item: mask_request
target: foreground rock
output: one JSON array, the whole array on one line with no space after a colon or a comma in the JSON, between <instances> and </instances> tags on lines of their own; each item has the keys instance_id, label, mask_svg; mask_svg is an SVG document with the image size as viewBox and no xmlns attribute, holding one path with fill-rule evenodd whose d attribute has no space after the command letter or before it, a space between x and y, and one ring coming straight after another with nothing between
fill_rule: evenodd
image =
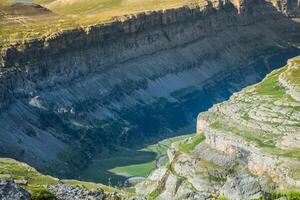
<instances>
[{"instance_id":1,"label":"foreground rock","mask_svg":"<svg viewBox=\"0 0 300 200\"><path fill-rule=\"evenodd\" d=\"M0 199L3 200L30 200L31 198L31 197L30 193L26 190L22 188L18 185L12 180L11 179L7 180L1 180L0 178Z\"/></svg>"},{"instance_id":2,"label":"foreground rock","mask_svg":"<svg viewBox=\"0 0 300 200\"><path fill-rule=\"evenodd\" d=\"M66 184L63 183L55 185L48 185L46 189L54 196L50 198L45 198L48 200L54 199L59 200L115 200L128 199L128 196L123 195L116 192L106 192L102 189L88 189L82 186L76 185L78 186L73 186ZM11 179L5 180L0 178L0 200L31 200L32 198L31 191L23 188L18 185L15 180Z\"/></svg>"},{"instance_id":3,"label":"foreground rock","mask_svg":"<svg viewBox=\"0 0 300 200\"><path fill-rule=\"evenodd\" d=\"M231 97L229 101L216 105L208 111L199 115L197 125L197 135L185 141L174 143L168 153L170 160L170 164L155 171L143 182L137 185L136 189L138 194L159 199L209 199L221 197L237 200L267 198L268 199L299 199L300 195L300 123L300 102L297 95L300 87L300 56L289 60L288 65L271 73L260 83L249 87Z\"/></svg>"},{"instance_id":4,"label":"foreground rock","mask_svg":"<svg viewBox=\"0 0 300 200\"><path fill-rule=\"evenodd\" d=\"M113 193L109 194L104 192L104 190L98 189L89 190L80 186L72 186L65 184L60 184L58 185L51 185L47 187L50 192L51 192L56 196L57 200L120 200L121 196L117 193Z\"/></svg>"}]
</instances>

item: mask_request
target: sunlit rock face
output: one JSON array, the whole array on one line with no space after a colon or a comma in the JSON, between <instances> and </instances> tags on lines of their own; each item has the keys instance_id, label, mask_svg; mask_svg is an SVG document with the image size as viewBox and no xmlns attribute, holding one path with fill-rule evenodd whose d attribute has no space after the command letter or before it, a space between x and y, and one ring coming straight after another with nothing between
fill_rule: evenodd
<instances>
[{"instance_id":1,"label":"sunlit rock face","mask_svg":"<svg viewBox=\"0 0 300 200\"><path fill-rule=\"evenodd\" d=\"M300 115L299 110L299 100L296 95L299 89L299 78L298 74L300 70L299 57L289 60L287 66L269 74L263 82L247 88L241 93L234 94L228 103L216 105L209 112L200 117L198 123L207 136L206 142L210 145L222 151L233 152L245 152L244 158L246 163L251 171L256 174L261 174L268 173L282 188L287 185L299 188L300 186L298 170L300 165L299 158L299 152L300 148L299 143L299 119ZM206 125L201 125L203 120Z\"/></svg>"},{"instance_id":2,"label":"sunlit rock face","mask_svg":"<svg viewBox=\"0 0 300 200\"><path fill-rule=\"evenodd\" d=\"M106 152L115 145L133 145L147 143L160 138L166 137L184 128L191 130L198 112L205 110L214 103L226 99L231 93L259 80L272 69L282 66L288 58L298 54L299 35L300 29L298 15L299 5L293 1L280 1L275 4L263 1L217 2L213 1L204 5L137 14L130 16L127 20L54 34L46 38L26 42L1 49L0 64L0 106L1 110L0 121L0 156L8 156L29 162L40 169L63 176L72 176L79 170L85 167L96 153Z\"/></svg>"},{"instance_id":3,"label":"sunlit rock face","mask_svg":"<svg viewBox=\"0 0 300 200\"><path fill-rule=\"evenodd\" d=\"M197 134L193 137L173 144L168 151L169 164L156 170L144 181L136 186L136 190L139 195L161 199L210 199L222 197L228 199L249 199L268 198L273 199L282 197L297 198L300 188L300 178L299 174L300 162L299 126L300 112L300 101L294 95L299 89L300 56L289 60L287 65L270 73L262 82L248 87L230 97L228 101L215 105L206 112L200 114L197 120Z\"/></svg>"}]
</instances>

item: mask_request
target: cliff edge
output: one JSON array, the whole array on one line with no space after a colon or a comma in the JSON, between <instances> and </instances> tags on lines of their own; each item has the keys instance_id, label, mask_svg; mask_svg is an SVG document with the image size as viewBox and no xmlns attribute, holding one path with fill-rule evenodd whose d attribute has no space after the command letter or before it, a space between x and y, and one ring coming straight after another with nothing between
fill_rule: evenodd
<instances>
[{"instance_id":1,"label":"cliff edge","mask_svg":"<svg viewBox=\"0 0 300 200\"><path fill-rule=\"evenodd\" d=\"M136 187L139 194L147 193L151 197L159 199L210 199L215 198L236 199L275 199L280 198L295 199L299 198L300 182L300 142L300 120L300 104L298 96L299 86L300 56L289 60L286 66L270 73L262 82L244 89L240 92L234 94L228 101L214 106L206 112L200 114L197 121L197 134L192 138L180 142L174 143L168 152L170 160L169 165L153 172L147 180Z\"/></svg>"}]
</instances>

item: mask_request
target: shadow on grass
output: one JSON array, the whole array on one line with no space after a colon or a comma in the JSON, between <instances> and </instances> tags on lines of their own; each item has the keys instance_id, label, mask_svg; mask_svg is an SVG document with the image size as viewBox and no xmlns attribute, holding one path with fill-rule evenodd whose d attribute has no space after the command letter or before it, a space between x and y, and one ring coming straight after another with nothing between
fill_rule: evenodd
<instances>
[{"instance_id":1,"label":"shadow on grass","mask_svg":"<svg viewBox=\"0 0 300 200\"><path fill-rule=\"evenodd\" d=\"M118 151L112 154L106 158L101 158L101 156L97 156L91 163L83 172L79 178L88 181L105 183L109 185L110 184L113 186L122 186L127 179L133 175L138 176L146 176L150 171L154 169L155 165L155 161L157 157L157 154L153 152L143 151L125 148L119 148ZM124 169L118 171L127 171L127 174L122 174L121 172L115 173L110 171L118 167L124 167ZM134 165L138 165L139 164L146 164L139 167L132 167L132 169L126 167Z\"/></svg>"}]
</instances>

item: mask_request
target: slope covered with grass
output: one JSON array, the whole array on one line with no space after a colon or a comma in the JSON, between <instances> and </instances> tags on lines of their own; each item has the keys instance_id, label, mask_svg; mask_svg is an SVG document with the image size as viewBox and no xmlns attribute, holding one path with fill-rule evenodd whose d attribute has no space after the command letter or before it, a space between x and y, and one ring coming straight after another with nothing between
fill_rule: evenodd
<instances>
[{"instance_id":1,"label":"slope covered with grass","mask_svg":"<svg viewBox=\"0 0 300 200\"><path fill-rule=\"evenodd\" d=\"M0 158L0 179L12 179L25 188L35 193L39 193L41 191L47 191L46 186L51 185L56 185L60 183L65 183L71 185L80 185L88 189L102 189L105 191L110 192L119 191L115 189L101 184L98 184L89 182L85 182L74 180L60 180L50 176L44 175L39 172L30 166L24 163L19 162L15 160L7 158Z\"/></svg>"}]
</instances>

